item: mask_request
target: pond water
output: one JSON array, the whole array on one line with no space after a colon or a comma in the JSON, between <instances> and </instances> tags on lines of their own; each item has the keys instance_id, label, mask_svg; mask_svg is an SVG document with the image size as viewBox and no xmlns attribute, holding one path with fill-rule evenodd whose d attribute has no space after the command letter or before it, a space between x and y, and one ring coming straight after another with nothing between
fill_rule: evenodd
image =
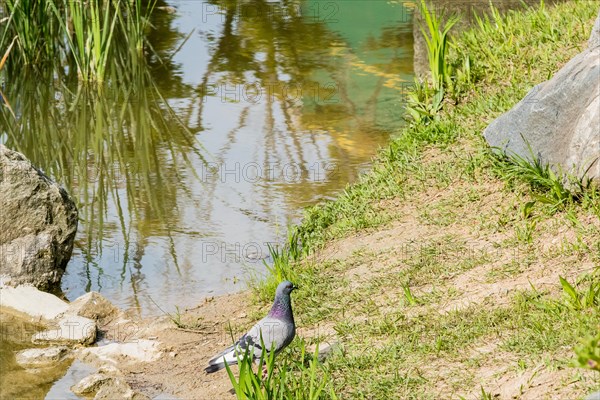
<instances>
[{"instance_id":1,"label":"pond water","mask_svg":"<svg viewBox=\"0 0 600 400\"><path fill-rule=\"evenodd\" d=\"M100 95L50 77L55 84L43 89L32 76L5 89L21 125L19 130L4 129L3 143L20 151L67 188L79 204L80 222L74 251L61 284L67 298L73 299L91 290L97 290L121 308L135 308L145 316L197 304L205 297L243 289L249 275L265 273L269 245L285 241L288 226L300 219L302 208L333 197L366 168L379 147L402 125L402 92L412 80L412 5L402 2L373 1L367 6L361 1L227 2L174 1L155 12L150 41L159 57L148 55L152 79L152 97L147 83L124 97L118 88L110 88Z\"/></svg>"}]
</instances>

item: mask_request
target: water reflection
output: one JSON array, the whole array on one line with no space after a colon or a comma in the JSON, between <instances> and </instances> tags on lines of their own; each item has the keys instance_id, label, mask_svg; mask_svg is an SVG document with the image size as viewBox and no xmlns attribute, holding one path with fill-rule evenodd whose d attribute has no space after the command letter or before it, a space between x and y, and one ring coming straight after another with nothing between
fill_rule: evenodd
<instances>
[{"instance_id":1,"label":"water reflection","mask_svg":"<svg viewBox=\"0 0 600 400\"><path fill-rule=\"evenodd\" d=\"M88 279L78 288L79 292L102 288L102 277L107 267L123 279L129 269L140 269L139 261L146 236L140 224L153 224L169 240L173 240L169 226L178 222L179 216L175 207L177 199L186 196L186 189L172 183L180 180L180 168L193 156L202 159L199 145L192 133L179 123L174 113L162 107L155 97L160 94L153 87L152 79L142 70L127 86L99 92L91 88L65 84L50 73L42 77L36 72L26 71L6 89L5 94L12 101L17 124L9 113L4 112L0 118L7 146L18 149L69 189L76 197L82 220L76 240L78 263L70 262L68 269L73 268ZM115 246L119 247L119 255L106 267L96 262ZM139 242L132 252L133 231ZM136 292L135 280L127 289ZM44 79L50 85L39 85L39 79ZM96 282L91 279L95 274Z\"/></svg>"},{"instance_id":2,"label":"water reflection","mask_svg":"<svg viewBox=\"0 0 600 400\"><path fill-rule=\"evenodd\" d=\"M156 313L155 301L164 309L196 304L204 295L242 289L236 283L249 270L263 272L262 260L268 252L266 244L286 235L286 226L299 218L302 207L333 196L365 167L375 152L401 124L401 92L412 79L412 43L411 8L401 3L348 1L340 2L298 1L184 1L172 3L177 13L157 12L149 38L157 54L147 54L147 73L139 72L139 80L123 87L116 78L103 94L81 89L54 74L16 79L4 91L16 110L17 124L4 111L0 121L3 143L24 153L66 187L78 200L82 219L72 260L63 279L63 288L70 299L90 290L98 290L120 306Z\"/></svg>"}]
</instances>

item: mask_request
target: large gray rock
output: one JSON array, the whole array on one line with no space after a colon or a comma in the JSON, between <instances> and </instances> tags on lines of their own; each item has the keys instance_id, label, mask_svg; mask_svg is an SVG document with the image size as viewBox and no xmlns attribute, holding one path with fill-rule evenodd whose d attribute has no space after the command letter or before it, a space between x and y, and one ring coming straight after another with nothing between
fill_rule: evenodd
<instances>
[{"instance_id":1,"label":"large gray rock","mask_svg":"<svg viewBox=\"0 0 600 400\"><path fill-rule=\"evenodd\" d=\"M585 176L600 181L600 42L597 29L592 35L589 42L591 46L571 60L549 80L536 86L514 107L491 123L484 131L485 138L490 145L498 148L510 155L514 154L531 160L533 156L565 172L580 177ZM595 25L600 24L600 15Z\"/></svg>"},{"instance_id":2,"label":"large gray rock","mask_svg":"<svg viewBox=\"0 0 600 400\"><path fill-rule=\"evenodd\" d=\"M588 42L588 48L592 48L597 46L600 45L600 11L599 14L596 20L591 33L590 38Z\"/></svg>"},{"instance_id":3,"label":"large gray rock","mask_svg":"<svg viewBox=\"0 0 600 400\"><path fill-rule=\"evenodd\" d=\"M600 392L596 392L589 395L584 399L587 400L600 400Z\"/></svg>"},{"instance_id":4,"label":"large gray rock","mask_svg":"<svg viewBox=\"0 0 600 400\"><path fill-rule=\"evenodd\" d=\"M66 191L54 183L21 154L11 150L0 144L0 275L4 282L14 286L25 283L32 284L41 289L50 289L58 285L71 255L78 222L78 214L75 204Z\"/></svg>"}]
</instances>

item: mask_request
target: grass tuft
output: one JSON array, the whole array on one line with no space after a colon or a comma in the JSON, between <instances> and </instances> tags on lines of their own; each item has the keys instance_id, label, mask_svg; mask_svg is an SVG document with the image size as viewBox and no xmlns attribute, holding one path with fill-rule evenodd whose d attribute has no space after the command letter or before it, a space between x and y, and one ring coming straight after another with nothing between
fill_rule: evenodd
<instances>
[{"instance_id":1,"label":"grass tuft","mask_svg":"<svg viewBox=\"0 0 600 400\"><path fill-rule=\"evenodd\" d=\"M247 348L244 354L238 354L238 378L231 367L226 364L226 369L235 393L238 400L278 400L297 399L301 400L338 399L333 391L329 376L324 370L319 360L319 349L317 344L313 355L307 355L305 342L297 339L292 346L293 351L278 357L283 359L275 364L275 354L272 350L267 355L261 336L262 349L256 373Z\"/></svg>"}]
</instances>

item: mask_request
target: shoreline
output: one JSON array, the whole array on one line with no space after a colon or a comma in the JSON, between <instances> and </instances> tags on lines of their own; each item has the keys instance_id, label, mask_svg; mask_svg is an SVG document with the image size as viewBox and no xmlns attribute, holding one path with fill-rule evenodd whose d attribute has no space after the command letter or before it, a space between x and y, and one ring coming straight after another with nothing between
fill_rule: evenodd
<instances>
[{"instance_id":1,"label":"shoreline","mask_svg":"<svg viewBox=\"0 0 600 400\"><path fill-rule=\"evenodd\" d=\"M341 398L416 398L420 399L489 397L531 399L581 397L600 388L598 373L574 367L574 347L587 335L597 330L598 305L577 308L565 298L563 277L582 293L599 277L600 255L594 246L600 242L600 199L593 193L559 207L539 199L549 195L521 176L507 176L502 163L492 156L480 133L501 112L511 108L531 87L559 69L585 46L598 9L591 3L563 3L549 9L509 13L503 20L513 43L506 47L504 39L472 29L459 36L458 48L474 57L474 86L457 98L456 104L445 104L437 120L408 127L377 156L371 171L333 201L309 208L286 249L276 252L272 275L241 292L205 298L199 305L168 316L126 320L123 311L98 328L104 332L103 346L79 349L77 357L100 368L112 364L138 398L172 395L184 399L235 398L226 372L207 375L202 371L210 357L228 345L264 314L272 300L274 285L284 277L301 286L292 299L298 328L297 339L279 356L299 360L299 342L311 348L320 343L335 348L317 368L318 377ZM300 369L291 370L308 388L310 382ZM557 38L548 43L544 36L550 29ZM128 354L119 344L138 346ZM538 31L529 32L531 20L539 24ZM306 244L305 250L295 247L299 238Z\"/></svg>"}]
</instances>

